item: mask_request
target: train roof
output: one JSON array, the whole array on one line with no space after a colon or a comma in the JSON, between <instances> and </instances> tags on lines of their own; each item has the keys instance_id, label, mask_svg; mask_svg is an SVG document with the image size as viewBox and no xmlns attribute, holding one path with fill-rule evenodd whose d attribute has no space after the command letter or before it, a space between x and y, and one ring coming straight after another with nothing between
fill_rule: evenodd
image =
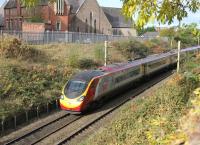
<instances>
[{"instance_id":1,"label":"train roof","mask_svg":"<svg viewBox=\"0 0 200 145\"><path fill-rule=\"evenodd\" d=\"M88 82L93 78L99 76L103 75L105 73L103 71L99 70L88 70L86 71L85 71L78 73L71 77L71 80L82 80Z\"/></svg>"}]
</instances>

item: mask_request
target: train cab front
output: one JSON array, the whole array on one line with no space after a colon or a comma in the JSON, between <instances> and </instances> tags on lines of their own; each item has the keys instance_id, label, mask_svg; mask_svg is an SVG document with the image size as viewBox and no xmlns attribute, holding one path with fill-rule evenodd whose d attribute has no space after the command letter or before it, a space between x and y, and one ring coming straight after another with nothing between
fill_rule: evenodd
<instances>
[{"instance_id":1,"label":"train cab front","mask_svg":"<svg viewBox=\"0 0 200 145\"><path fill-rule=\"evenodd\" d=\"M83 81L85 80L80 80L72 79L68 81L63 90L62 95L60 99L60 106L62 110L64 110L68 111L73 114L80 114L82 111L83 107L83 103L85 95L85 93L84 93L87 87L87 82Z\"/></svg>"}]
</instances>

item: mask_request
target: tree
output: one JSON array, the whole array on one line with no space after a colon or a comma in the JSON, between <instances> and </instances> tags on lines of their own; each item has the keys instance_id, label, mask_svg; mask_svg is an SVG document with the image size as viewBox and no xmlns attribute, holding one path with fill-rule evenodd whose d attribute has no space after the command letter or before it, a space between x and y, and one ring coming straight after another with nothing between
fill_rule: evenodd
<instances>
[{"instance_id":1,"label":"tree","mask_svg":"<svg viewBox=\"0 0 200 145\"><path fill-rule=\"evenodd\" d=\"M57 0L20 0L22 4L26 6L27 7L32 7L38 4L42 1L48 1L52 3L56 1Z\"/></svg>"},{"instance_id":2,"label":"tree","mask_svg":"<svg viewBox=\"0 0 200 145\"><path fill-rule=\"evenodd\" d=\"M187 17L188 13L188 11L190 11L194 13L197 12L198 9L200 9L200 1L198 0L121 0L123 3L123 14L129 18L134 19L135 23L136 26L140 28L142 27L150 21L155 19L156 20L161 23L165 24L166 23L170 24L174 21L175 17L178 21L180 21L185 17Z\"/></svg>"},{"instance_id":3,"label":"tree","mask_svg":"<svg viewBox=\"0 0 200 145\"><path fill-rule=\"evenodd\" d=\"M172 50L173 46L173 40L176 34L175 30L173 29L175 28L171 28L167 29L164 29L160 31L160 36L163 37L168 37L168 38L170 42L170 46Z\"/></svg>"},{"instance_id":4,"label":"tree","mask_svg":"<svg viewBox=\"0 0 200 145\"><path fill-rule=\"evenodd\" d=\"M183 45L187 46L196 45L197 43L197 39L198 35L200 32L200 31L197 27L197 24L193 23L188 25L183 25L181 28L180 27L176 33L175 37L173 38L177 41L179 41L180 40L182 44Z\"/></svg>"},{"instance_id":5,"label":"tree","mask_svg":"<svg viewBox=\"0 0 200 145\"><path fill-rule=\"evenodd\" d=\"M146 28L141 28L143 29L139 28L137 30L139 36L147 32L156 32L156 31L155 27L148 27Z\"/></svg>"}]
</instances>

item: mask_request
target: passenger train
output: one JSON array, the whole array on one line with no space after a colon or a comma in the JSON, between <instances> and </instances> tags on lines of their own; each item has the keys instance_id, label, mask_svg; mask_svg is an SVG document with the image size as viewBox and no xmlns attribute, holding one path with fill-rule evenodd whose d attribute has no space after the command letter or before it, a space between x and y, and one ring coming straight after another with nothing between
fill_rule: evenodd
<instances>
[{"instance_id":1,"label":"passenger train","mask_svg":"<svg viewBox=\"0 0 200 145\"><path fill-rule=\"evenodd\" d=\"M84 71L73 76L71 78L66 84L63 89L62 94L60 98L60 105L61 109L69 111L74 114L77 113L81 113L87 110L95 103L98 104L102 100L121 89L121 88L134 83L137 80L144 78L161 70L166 69L171 66L176 64L177 60L177 51L171 51L171 52L155 55L154 55L141 59L126 63L119 63L113 64L106 66L104 66L96 70L92 70ZM181 50L181 58L184 58L184 55L191 53L195 53L199 51L200 47L192 47L185 49Z\"/></svg>"}]
</instances>

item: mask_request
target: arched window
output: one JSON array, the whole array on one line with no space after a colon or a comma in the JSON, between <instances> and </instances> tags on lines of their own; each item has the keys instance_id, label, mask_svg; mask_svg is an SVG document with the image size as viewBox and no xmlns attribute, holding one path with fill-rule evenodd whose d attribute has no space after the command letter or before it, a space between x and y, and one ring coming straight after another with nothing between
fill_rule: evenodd
<instances>
[{"instance_id":1,"label":"arched window","mask_svg":"<svg viewBox=\"0 0 200 145\"><path fill-rule=\"evenodd\" d=\"M88 21L86 17L85 24L85 32L88 33Z\"/></svg>"},{"instance_id":2,"label":"arched window","mask_svg":"<svg viewBox=\"0 0 200 145\"><path fill-rule=\"evenodd\" d=\"M78 26L77 28L77 32L80 32L80 30Z\"/></svg>"},{"instance_id":3,"label":"arched window","mask_svg":"<svg viewBox=\"0 0 200 145\"><path fill-rule=\"evenodd\" d=\"M93 16L92 12L90 12L90 33L92 33L92 22Z\"/></svg>"},{"instance_id":4,"label":"arched window","mask_svg":"<svg viewBox=\"0 0 200 145\"><path fill-rule=\"evenodd\" d=\"M56 31L60 31L61 29L61 21L59 20L57 20L56 25Z\"/></svg>"},{"instance_id":5,"label":"arched window","mask_svg":"<svg viewBox=\"0 0 200 145\"><path fill-rule=\"evenodd\" d=\"M96 18L94 21L94 33L96 33Z\"/></svg>"}]
</instances>

